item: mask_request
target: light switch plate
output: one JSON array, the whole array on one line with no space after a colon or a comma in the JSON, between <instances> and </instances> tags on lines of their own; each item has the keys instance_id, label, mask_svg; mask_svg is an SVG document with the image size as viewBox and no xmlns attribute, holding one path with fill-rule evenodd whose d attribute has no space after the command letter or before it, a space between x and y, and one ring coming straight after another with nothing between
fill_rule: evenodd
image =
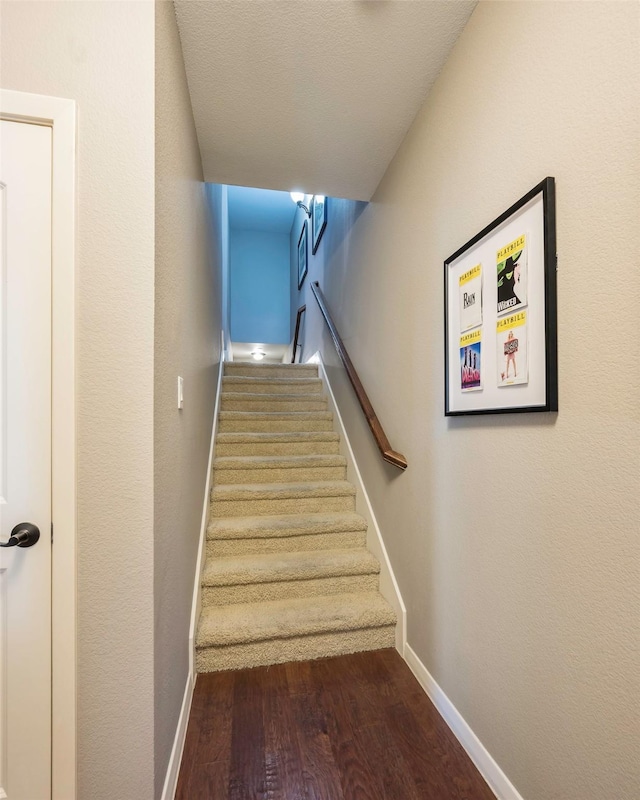
<instances>
[{"instance_id":1,"label":"light switch plate","mask_svg":"<svg viewBox=\"0 0 640 800\"><path fill-rule=\"evenodd\" d=\"M183 378L179 376L177 380L178 384L178 409L183 409L184 398L183 393Z\"/></svg>"}]
</instances>

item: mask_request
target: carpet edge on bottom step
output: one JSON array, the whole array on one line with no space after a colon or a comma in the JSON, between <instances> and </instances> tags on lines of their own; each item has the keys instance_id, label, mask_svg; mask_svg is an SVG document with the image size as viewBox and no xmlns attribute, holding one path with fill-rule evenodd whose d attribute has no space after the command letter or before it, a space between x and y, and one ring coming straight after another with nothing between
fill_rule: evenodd
<instances>
[{"instance_id":1,"label":"carpet edge on bottom step","mask_svg":"<svg viewBox=\"0 0 640 800\"><path fill-rule=\"evenodd\" d=\"M273 639L295 638L326 632L343 632L372 627L380 627L391 624L395 625L397 621L395 612L379 592L337 594L322 597L281 600L225 606L203 607L196 637L196 647L221 646Z\"/></svg>"},{"instance_id":2,"label":"carpet edge on bottom step","mask_svg":"<svg viewBox=\"0 0 640 800\"><path fill-rule=\"evenodd\" d=\"M218 647L196 648L196 671L200 673L246 668L335 656L371 650L383 649L395 646L395 623L391 625L346 632L334 632L282 640L271 640L266 642L254 642Z\"/></svg>"}]
</instances>

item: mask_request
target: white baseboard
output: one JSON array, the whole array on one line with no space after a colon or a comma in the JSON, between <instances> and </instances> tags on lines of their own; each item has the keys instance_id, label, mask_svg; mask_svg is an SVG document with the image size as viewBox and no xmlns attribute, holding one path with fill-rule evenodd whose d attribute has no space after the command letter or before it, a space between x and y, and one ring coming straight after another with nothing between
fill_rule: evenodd
<instances>
[{"instance_id":1,"label":"white baseboard","mask_svg":"<svg viewBox=\"0 0 640 800\"><path fill-rule=\"evenodd\" d=\"M215 440L216 436L225 359L225 342L224 331L221 331L221 339L220 360L215 398L213 419L204 495L199 544L195 573L189 636L189 667L191 679L195 682L195 641L201 608L201 582L206 556L206 535L209 518L210 496L213 462L215 450Z\"/></svg>"},{"instance_id":2,"label":"white baseboard","mask_svg":"<svg viewBox=\"0 0 640 800\"><path fill-rule=\"evenodd\" d=\"M420 684L473 762L491 789L499 800L524 800L494 759L432 676L407 642L404 651L404 659Z\"/></svg>"},{"instance_id":3,"label":"white baseboard","mask_svg":"<svg viewBox=\"0 0 640 800\"><path fill-rule=\"evenodd\" d=\"M347 459L347 479L356 486L356 510L368 523L367 546L380 562L380 593L395 610L398 621L396 629L396 648L403 655L406 639L406 610L371 503L355 458L345 426L336 401L320 352L316 352L308 361L318 364L320 376L327 391L330 409L333 413L339 427L341 436L340 451Z\"/></svg>"},{"instance_id":4,"label":"white baseboard","mask_svg":"<svg viewBox=\"0 0 640 800\"><path fill-rule=\"evenodd\" d=\"M195 682L190 672L187 676L184 696L175 737L169 761L164 785L161 797L161 800L174 800L179 774L179 769L181 764L187 730Z\"/></svg>"}]
</instances>

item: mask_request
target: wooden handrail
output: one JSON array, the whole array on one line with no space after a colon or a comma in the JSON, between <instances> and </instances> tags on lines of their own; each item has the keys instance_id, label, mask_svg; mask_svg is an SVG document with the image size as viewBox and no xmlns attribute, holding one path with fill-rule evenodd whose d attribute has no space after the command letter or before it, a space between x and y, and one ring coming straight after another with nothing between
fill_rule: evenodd
<instances>
[{"instance_id":1,"label":"wooden handrail","mask_svg":"<svg viewBox=\"0 0 640 800\"><path fill-rule=\"evenodd\" d=\"M294 365L297 353L298 341L300 331L301 321L302 314L306 311L306 304L297 309L297 316L296 321L292 355L291 359L291 363Z\"/></svg>"},{"instance_id":2,"label":"wooden handrail","mask_svg":"<svg viewBox=\"0 0 640 800\"><path fill-rule=\"evenodd\" d=\"M327 324L337 351L341 359L376 442L384 460L403 470L408 466L406 458L401 454L393 450L385 433L378 419L345 347L328 310L325 298L317 282L311 282L311 288L320 308L322 314Z\"/></svg>"}]
</instances>

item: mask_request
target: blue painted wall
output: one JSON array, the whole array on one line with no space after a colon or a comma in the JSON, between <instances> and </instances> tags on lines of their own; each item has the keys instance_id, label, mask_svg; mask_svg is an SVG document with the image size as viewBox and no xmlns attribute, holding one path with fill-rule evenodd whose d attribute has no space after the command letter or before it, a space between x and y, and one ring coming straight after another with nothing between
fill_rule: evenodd
<instances>
[{"instance_id":1,"label":"blue painted wall","mask_svg":"<svg viewBox=\"0 0 640 800\"><path fill-rule=\"evenodd\" d=\"M288 233L276 233L231 228L229 246L230 266L230 301L231 335L233 341L281 344L290 342L290 258Z\"/></svg>"}]
</instances>

